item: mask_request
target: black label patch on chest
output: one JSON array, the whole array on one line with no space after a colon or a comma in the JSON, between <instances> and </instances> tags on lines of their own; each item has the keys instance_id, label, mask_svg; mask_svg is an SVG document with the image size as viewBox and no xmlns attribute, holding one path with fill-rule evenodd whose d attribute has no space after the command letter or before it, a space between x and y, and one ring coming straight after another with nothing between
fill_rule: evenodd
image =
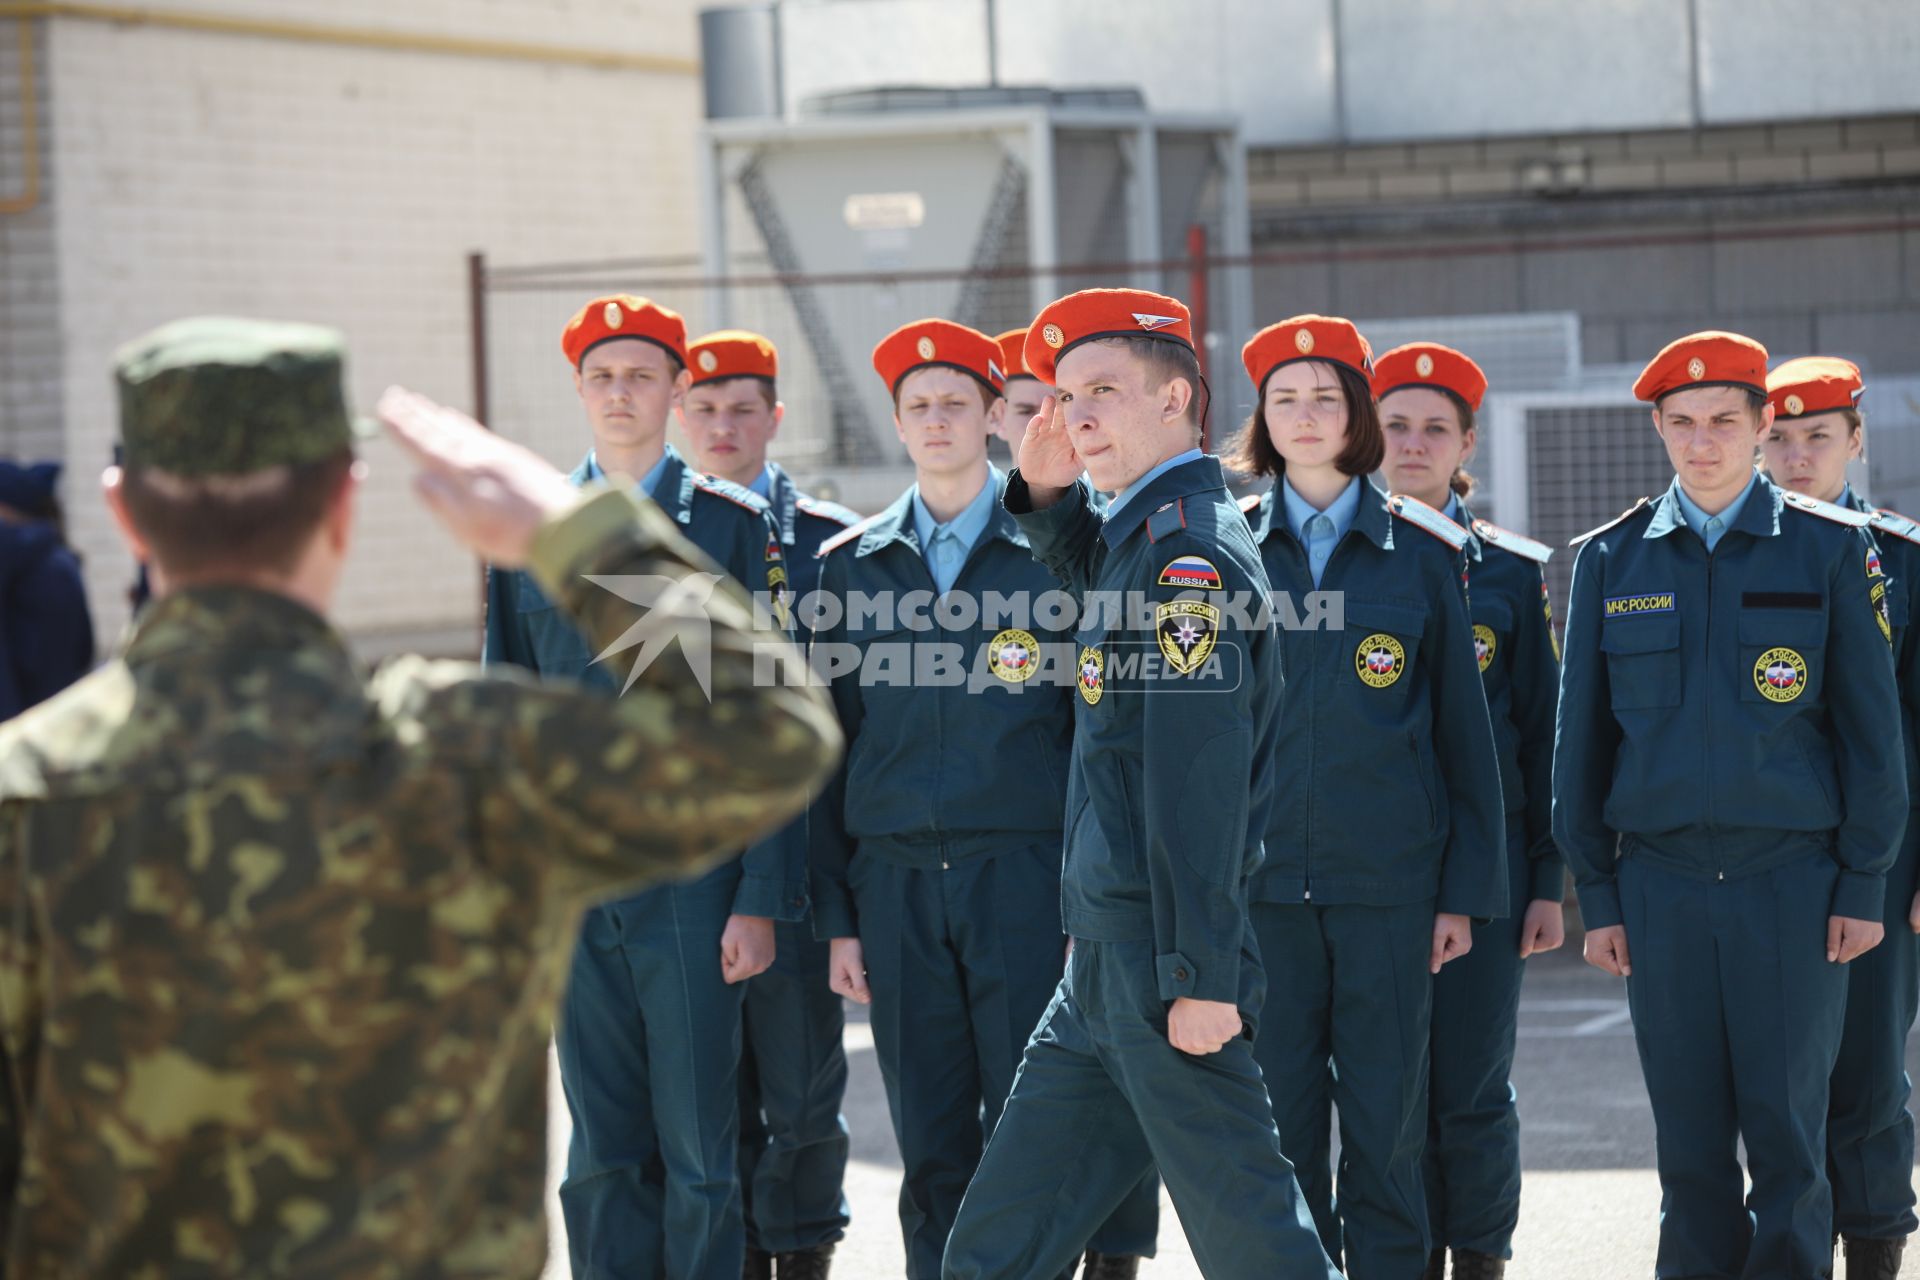
<instances>
[{"instance_id":1,"label":"black label patch on chest","mask_svg":"<svg viewBox=\"0 0 1920 1280\"><path fill-rule=\"evenodd\" d=\"M1819 593L1775 592L1744 592L1742 596L1742 606L1746 608L1784 608L1817 610L1823 607L1824 597Z\"/></svg>"}]
</instances>

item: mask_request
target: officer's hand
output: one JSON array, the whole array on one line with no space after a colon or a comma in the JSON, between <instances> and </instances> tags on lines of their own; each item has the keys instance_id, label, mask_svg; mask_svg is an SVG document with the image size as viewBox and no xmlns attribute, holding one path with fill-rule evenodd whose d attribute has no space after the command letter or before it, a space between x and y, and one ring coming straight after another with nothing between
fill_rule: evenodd
<instances>
[{"instance_id":1,"label":"officer's hand","mask_svg":"<svg viewBox=\"0 0 1920 1280\"><path fill-rule=\"evenodd\" d=\"M1028 483L1032 505L1037 510L1054 504L1075 481L1084 468L1073 449L1065 421L1065 414L1054 396L1048 396L1029 423L1019 449L1018 463L1021 476Z\"/></svg>"},{"instance_id":2,"label":"officer's hand","mask_svg":"<svg viewBox=\"0 0 1920 1280\"><path fill-rule=\"evenodd\" d=\"M1243 1021L1235 1003L1181 997L1174 1000L1169 1011L1168 1039L1172 1046L1182 1052L1194 1055L1205 1055L1217 1052L1243 1032Z\"/></svg>"},{"instance_id":3,"label":"officer's hand","mask_svg":"<svg viewBox=\"0 0 1920 1280\"><path fill-rule=\"evenodd\" d=\"M1547 900L1534 900L1528 904L1523 921L1519 952L1522 960L1534 954L1558 949L1565 942L1565 932L1563 910L1559 902Z\"/></svg>"},{"instance_id":4,"label":"officer's hand","mask_svg":"<svg viewBox=\"0 0 1920 1280\"><path fill-rule=\"evenodd\" d=\"M871 1004L872 997L868 986L862 946L858 937L830 939L829 984L834 992L859 1004Z\"/></svg>"},{"instance_id":5,"label":"officer's hand","mask_svg":"<svg viewBox=\"0 0 1920 1280\"><path fill-rule=\"evenodd\" d=\"M1584 952L1587 963L1617 977L1630 976L1631 968L1625 927L1617 925L1589 930L1585 937Z\"/></svg>"},{"instance_id":6,"label":"officer's hand","mask_svg":"<svg viewBox=\"0 0 1920 1280\"><path fill-rule=\"evenodd\" d=\"M1830 917L1827 942L1827 960L1831 963L1847 963L1882 943L1885 931L1881 921L1868 921L1835 915Z\"/></svg>"},{"instance_id":7,"label":"officer's hand","mask_svg":"<svg viewBox=\"0 0 1920 1280\"><path fill-rule=\"evenodd\" d=\"M1437 975L1445 964L1468 953L1472 948L1471 921L1469 916L1438 912L1434 919L1430 957L1430 973Z\"/></svg>"},{"instance_id":8,"label":"officer's hand","mask_svg":"<svg viewBox=\"0 0 1920 1280\"><path fill-rule=\"evenodd\" d=\"M461 543L487 561L510 569L525 564L535 532L548 520L579 501L579 495L564 474L531 451L491 433L460 412L394 386L381 397L376 411L392 438L416 463L415 492Z\"/></svg>"},{"instance_id":9,"label":"officer's hand","mask_svg":"<svg viewBox=\"0 0 1920 1280\"><path fill-rule=\"evenodd\" d=\"M729 984L744 981L763 972L772 965L776 956L776 943L773 919L765 917L730 915L721 938L721 961L724 981Z\"/></svg>"}]
</instances>

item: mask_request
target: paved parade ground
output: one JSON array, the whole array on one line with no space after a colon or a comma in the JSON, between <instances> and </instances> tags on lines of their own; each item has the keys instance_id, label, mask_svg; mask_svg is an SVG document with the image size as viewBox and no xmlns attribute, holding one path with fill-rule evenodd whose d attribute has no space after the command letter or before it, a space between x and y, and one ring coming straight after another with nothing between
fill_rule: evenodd
<instances>
[{"instance_id":1,"label":"paved parade ground","mask_svg":"<svg viewBox=\"0 0 1920 1280\"><path fill-rule=\"evenodd\" d=\"M1530 962L1522 1002L1516 1080L1520 1103L1525 1180L1523 1208L1509 1280L1611 1280L1652 1276L1659 1192L1654 1166L1654 1131L1634 1046L1623 984L1582 963L1574 945ZM851 1075L846 1111L854 1145L847 1183L854 1222L835 1258L834 1275L842 1280L880 1280L901 1275L902 1256L894 1207L900 1172L868 1025L850 1021L846 1037ZM1199 1275L1170 1204L1164 1201L1159 1257L1141 1271L1155 1280L1195 1280ZM557 1211L551 1199L555 1261L545 1280L565 1280L567 1273ZM553 1112L554 1151L564 1153L567 1116L556 1087ZM1920 1069L1910 1044L1909 1072Z\"/></svg>"}]
</instances>

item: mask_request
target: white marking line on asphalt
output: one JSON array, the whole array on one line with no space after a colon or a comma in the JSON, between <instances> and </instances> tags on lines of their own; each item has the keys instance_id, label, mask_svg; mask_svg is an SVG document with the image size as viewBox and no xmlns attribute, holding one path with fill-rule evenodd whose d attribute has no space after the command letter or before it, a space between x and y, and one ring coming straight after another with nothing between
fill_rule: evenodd
<instances>
[{"instance_id":1,"label":"white marking line on asphalt","mask_svg":"<svg viewBox=\"0 0 1920 1280\"><path fill-rule=\"evenodd\" d=\"M1630 1022L1630 1010L1623 1005L1612 1011L1601 1014L1577 1025L1569 1033L1574 1036L1593 1036Z\"/></svg>"},{"instance_id":2,"label":"white marking line on asphalt","mask_svg":"<svg viewBox=\"0 0 1920 1280\"><path fill-rule=\"evenodd\" d=\"M1520 1006L1521 1024L1517 1032L1521 1038L1579 1038L1613 1035L1631 1035L1629 1006L1625 1001L1616 999L1576 998L1523 1001ZM1589 1014L1585 1019L1569 1024L1539 1025L1539 1015Z\"/></svg>"},{"instance_id":3,"label":"white marking line on asphalt","mask_svg":"<svg viewBox=\"0 0 1920 1280\"><path fill-rule=\"evenodd\" d=\"M845 1025L843 1035L843 1048L847 1052L871 1051L874 1047L874 1038L871 1023L849 1021Z\"/></svg>"}]
</instances>

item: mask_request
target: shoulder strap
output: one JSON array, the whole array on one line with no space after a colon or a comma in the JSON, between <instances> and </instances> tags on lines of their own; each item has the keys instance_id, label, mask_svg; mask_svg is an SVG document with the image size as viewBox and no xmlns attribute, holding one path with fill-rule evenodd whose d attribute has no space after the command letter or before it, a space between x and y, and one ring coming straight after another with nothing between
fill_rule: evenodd
<instances>
[{"instance_id":1,"label":"shoulder strap","mask_svg":"<svg viewBox=\"0 0 1920 1280\"><path fill-rule=\"evenodd\" d=\"M1873 521L1870 514L1812 498L1792 490L1782 488L1780 491L1785 504L1814 515L1820 516L1831 521L1856 528L1865 528Z\"/></svg>"},{"instance_id":2,"label":"shoulder strap","mask_svg":"<svg viewBox=\"0 0 1920 1280\"><path fill-rule=\"evenodd\" d=\"M858 521L835 534L821 543L815 553L816 558L821 557L856 538L866 530L879 516L875 515Z\"/></svg>"},{"instance_id":3,"label":"shoulder strap","mask_svg":"<svg viewBox=\"0 0 1920 1280\"><path fill-rule=\"evenodd\" d=\"M749 489L720 478L696 473L693 478L694 489L723 498L756 514L765 514L770 508L768 502Z\"/></svg>"},{"instance_id":4,"label":"shoulder strap","mask_svg":"<svg viewBox=\"0 0 1920 1280\"><path fill-rule=\"evenodd\" d=\"M851 526L859 523L863 518L850 509L839 504L801 494L795 494L796 509L816 517L828 520L843 526Z\"/></svg>"},{"instance_id":5,"label":"shoulder strap","mask_svg":"<svg viewBox=\"0 0 1920 1280\"><path fill-rule=\"evenodd\" d=\"M1873 529L1920 544L1920 525L1910 518L1887 509L1881 509L1874 512L1870 518Z\"/></svg>"},{"instance_id":6,"label":"shoulder strap","mask_svg":"<svg viewBox=\"0 0 1920 1280\"><path fill-rule=\"evenodd\" d=\"M1470 536L1467 531L1440 511L1417 499L1406 495L1395 495L1388 501L1393 514L1446 543L1451 549L1458 551L1466 545Z\"/></svg>"},{"instance_id":7,"label":"shoulder strap","mask_svg":"<svg viewBox=\"0 0 1920 1280\"><path fill-rule=\"evenodd\" d=\"M1648 505L1652 500L1648 497L1642 497L1637 502L1613 519L1570 540L1568 544L1570 547L1579 545L1590 539L1615 527Z\"/></svg>"},{"instance_id":8,"label":"shoulder strap","mask_svg":"<svg viewBox=\"0 0 1920 1280\"><path fill-rule=\"evenodd\" d=\"M1476 519L1473 524L1473 530L1484 542L1518 556L1544 564L1549 560L1553 552L1551 547L1538 541L1499 527L1483 519Z\"/></svg>"}]
</instances>

